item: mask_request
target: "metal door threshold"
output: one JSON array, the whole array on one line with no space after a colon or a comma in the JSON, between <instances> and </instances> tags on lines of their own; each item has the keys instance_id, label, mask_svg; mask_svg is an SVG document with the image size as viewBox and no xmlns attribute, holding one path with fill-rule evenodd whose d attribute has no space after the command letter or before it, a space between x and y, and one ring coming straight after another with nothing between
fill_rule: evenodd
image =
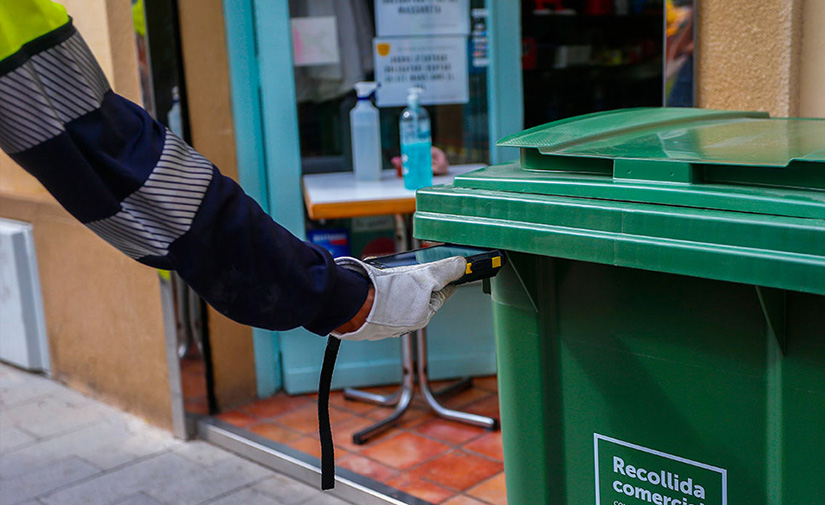
<instances>
[{"instance_id":1,"label":"metal door threshold","mask_svg":"<svg viewBox=\"0 0 825 505\"><path fill-rule=\"evenodd\" d=\"M198 438L273 470L316 488L320 488L320 463L319 459L287 446L275 442L212 417L199 417L196 421ZM431 505L430 503L343 468L336 467L336 488L325 492L350 503L358 505Z\"/></svg>"}]
</instances>

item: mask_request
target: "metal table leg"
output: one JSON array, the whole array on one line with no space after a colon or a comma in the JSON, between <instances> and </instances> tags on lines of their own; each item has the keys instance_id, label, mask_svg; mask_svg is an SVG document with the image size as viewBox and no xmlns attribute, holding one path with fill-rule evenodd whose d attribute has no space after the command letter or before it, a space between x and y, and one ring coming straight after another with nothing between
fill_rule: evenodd
<instances>
[{"instance_id":1,"label":"metal table leg","mask_svg":"<svg viewBox=\"0 0 825 505\"><path fill-rule=\"evenodd\" d=\"M439 403L430 387L427 372L427 329L423 328L417 332L417 376L420 388L428 405L435 411L437 415L443 418L464 423L482 427L491 430L496 430L498 427L498 420L493 418L478 415L449 409ZM457 387L462 387L464 381L459 381L459 383L448 387L448 392L454 392ZM446 392L442 390L438 393L442 395ZM469 385L469 380L465 382Z\"/></svg>"},{"instance_id":2,"label":"metal table leg","mask_svg":"<svg viewBox=\"0 0 825 505\"><path fill-rule=\"evenodd\" d=\"M345 399L375 404L381 406L393 406L398 404L404 386L399 386L399 388L393 393L389 395L381 395L360 390L353 388L345 388L343 392Z\"/></svg>"},{"instance_id":3,"label":"metal table leg","mask_svg":"<svg viewBox=\"0 0 825 505\"><path fill-rule=\"evenodd\" d=\"M497 419L449 409L439 403L436 397L455 393L468 388L472 383L470 379L460 380L437 392L432 392L427 374L427 333L425 328L416 332L417 344L417 364L413 359L412 333L402 336L402 352L403 374L402 383L399 389L391 395L380 395L348 388L343 391L346 399L362 401L384 406L395 406L394 411L388 417L352 435L354 444L361 445L391 426L400 419L409 406L413 396L415 380L417 376L420 388L428 405L442 418L482 427L489 430L496 430L500 426Z\"/></svg>"},{"instance_id":4,"label":"metal table leg","mask_svg":"<svg viewBox=\"0 0 825 505\"><path fill-rule=\"evenodd\" d=\"M498 430L498 420L491 418L446 408L437 401L436 396L444 396L468 389L472 384L471 378L460 380L436 392L431 391L427 374L427 331L425 327L417 332L417 361L413 359L413 345L412 334L402 335L402 362L403 368L402 383L398 390L389 395L380 395L350 388L344 389L344 397L349 400L362 401L382 406L395 406L394 411L388 417L365 429L353 434L353 443L359 445L363 444L398 421L410 405L414 391L416 376L427 404L441 417L451 420L478 426L491 430ZM395 215L397 251L408 250L411 242L418 244L415 239L411 239L406 215Z\"/></svg>"},{"instance_id":5,"label":"metal table leg","mask_svg":"<svg viewBox=\"0 0 825 505\"><path fill-rule=\"evenodd\" d=\"M415 374L414 370L412 342L411 333L401 337L402 343L402 355L403 373L402 384L399 390L390 396L375 395L370 393L354 390L345 390L345 397L362 400L381 405L396 405L392 414L386 418L360 431L353 434L353 443L358 445L365 444L368 440L391 426L400 418L410 405L413 395Z\"/></svg>"}]
</instances>

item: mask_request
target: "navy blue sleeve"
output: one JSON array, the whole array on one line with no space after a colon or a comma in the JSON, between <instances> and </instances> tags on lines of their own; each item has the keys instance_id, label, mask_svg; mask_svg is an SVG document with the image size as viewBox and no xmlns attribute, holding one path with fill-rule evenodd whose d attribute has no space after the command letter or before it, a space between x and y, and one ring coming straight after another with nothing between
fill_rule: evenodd
<instances>
[{"instance_id":1,"label":"navy blue sleeve","mask_svg":"<svg viewBox=\"0 0 825 505\"><path fill-rule=\"evenodd\" d=\"M123 253L146 265L175 271L214 308L238 322L267 329L284 330L301 326L323 336L353 317L365 301L370 284L362 276L336 266L328 251L298 239L272 220L235 182L221 174L213 164L152 118L142 108L113 93L82 38L69 23L23 47L11 66L0 61L0 147L44 185L71 214Z\"/></svg>"},{"instance_id":2,"label":"navy blue sleeve","mask_svg":"<svg viewBox=\"0 0 825 505\"><path fill-rule=\"evenodd\" d=\"M325 335L354 316L365 301L369 284L365 278L348 270L337 267L328 251L314 244L301 241L277 224L229 178L218 176L217 172L205 195L204 204L196 216L190 231L172 244L168 256L178 272L204 299L234 320L255 326L279 330L302 326L315 333Z\"/></svg>"}]
</instances>

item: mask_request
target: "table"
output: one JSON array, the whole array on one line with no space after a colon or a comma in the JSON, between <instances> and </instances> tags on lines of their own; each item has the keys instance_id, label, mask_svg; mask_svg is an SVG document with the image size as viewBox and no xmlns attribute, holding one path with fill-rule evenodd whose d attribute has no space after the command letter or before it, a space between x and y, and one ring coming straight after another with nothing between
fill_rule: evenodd
<instances>
[{"instance_id":1,"label":"table","mask_svg":"<svg viewBox=\"0 0 825 505\"><path fill-rule=\"evenodd\" d=\"M391 214L395 216L397 238L399 250L409 249L412 241L405 217L415 212L415 192L404 188L402 179L397 176L395 170L383 170L379 181L357 181L352 172L341 172L303 175L304 201L310 218L315 220L347 218ZM416 332L417 360L413 360L413 341L410 333L401 337L403 374L400 388L392 394L384 396L349 388L344 390L345 398L396 407L390 416L354 434L353 442L360 445L391 426L404 414L412 400L416 379L428 405L441 417L494 430L498 428L498 420L491 418L449 409L441 405L436 397L451 394L470 387L471 379L463 379L437 392L431 390L427 374L427 334L425 328ZM448 174L433 177L433 185L450 184L455 176L487 166L483 164L452 165Z\"/></svg>"},{"instance_id":2,"label":"table","mask_svg":"<svg viewBox=\"0 0 825 505\"><path fill-rule=\"evenodd\" d=\"M415 210L415 192L404 188L402 179L397 176L395 170L383 170L379 181L357 181L352 172L340 172L303 175L304 200L310 218L314 220L358 217L393 214L412 214ZM433 185L448 184L452 182L455 176L484 167L483 163L451 166L447 175L433 177Z\"/></svg>"}]
</instances>

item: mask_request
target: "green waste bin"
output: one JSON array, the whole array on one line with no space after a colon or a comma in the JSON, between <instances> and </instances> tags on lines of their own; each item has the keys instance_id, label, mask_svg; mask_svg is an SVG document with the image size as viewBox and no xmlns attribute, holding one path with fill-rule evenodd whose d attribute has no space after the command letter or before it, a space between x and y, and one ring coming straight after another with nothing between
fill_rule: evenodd
<instances>
[{"instance_id":1,"label":"green waste bin","mask_svg":"<svg viewBox=\"0 0 825 505\"><path fill-rule=\"evenodd\" d=\"M508 252L509 262L492 284L508 505L564 504L585 505L792 505L825 504L825 120L778 119L763 113L681 109L630 109L577 117L534 128L502 140L499 144L522 148L519 163L493 166L456 178L455 184L419 190L414 234L423 239L497 248Z\"/></svg>"}]
</instances>

